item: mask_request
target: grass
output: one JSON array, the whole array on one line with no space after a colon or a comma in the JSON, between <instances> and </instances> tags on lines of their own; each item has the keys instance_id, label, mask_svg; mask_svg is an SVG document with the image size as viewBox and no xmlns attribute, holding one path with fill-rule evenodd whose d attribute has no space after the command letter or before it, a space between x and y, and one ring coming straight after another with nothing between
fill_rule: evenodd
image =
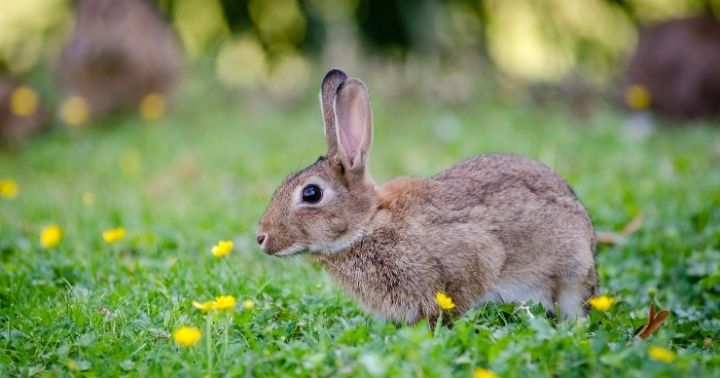
<instances>
[{"instance_id":1,"label":"grass","mask_svg":"<svg viewBox=\"0 0 720 378\"><path fill-rule=\"evenodd\" d=\"M465 108L449 108L425 102L391 104L374 98L376 134L371 166L378 182L402 174L429 175L473 154L494 151L520 152L547 163L567 178L588 208L597 229L617 230L641 212L646 219L641 229L618 245L598 248L597 262L602 292L616 299L608 312L594 310L588 320L557 322L544 316L541 307L487 304L455 320L454 327L431 330L425 322L415 326L397 325L364 313L318 268L302 257L281 259L264 256L254 244L254 227L276 185L291 171L313 162L324 150L318 105L312 102L288 108L204 92L181 100L173 113L159 123L147 123L136 117L109 121L90 129L57 131L16 148L0 150L0 176L17 181L21 192L14 200L0 199L0 376L367 376L470 377L476 368L487 368L501 376L719 376L720 366L720 129L707 125L663 129L640 141L626 136L624 115L602 109L584 121L552 109L540 109L502 101L487 101ZM645 322L650 302L672 312L666 323L647 343L633 338L633 331ZM220 295L234 295L240 302L235 309L206 314L192 307L192 300L205 301ZM204 333L198 345L185 348L172 341L171 332L183 325L195 326ZM49 224L59 224L64 234L57 248L40 247L40 229ZM209 249L221 239L235 240L234 252L223 258L212 257ZM124 226L128 235L114 245L103 242L102 230ZM671 363L650 358L649 346L659 346L674 353ZM245 310L243 300L251 300L256 306Z\"/></svg>"}]
</instances>

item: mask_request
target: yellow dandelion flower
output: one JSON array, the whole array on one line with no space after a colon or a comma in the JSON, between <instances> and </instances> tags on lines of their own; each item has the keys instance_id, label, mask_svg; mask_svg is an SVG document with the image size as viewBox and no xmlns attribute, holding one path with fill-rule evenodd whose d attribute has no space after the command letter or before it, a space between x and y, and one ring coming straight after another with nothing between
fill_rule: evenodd
<instances>
[{"instance_id":1,"label":"yellow dandelion flower","mask_svg":"<svg viewBox=\"0 0 720 378\"><path fill-rule=\"evenodd\" d=\"M154 93L150 93L143 98L140 103L139 108L139 112L144 119L148 121L155 121L161 119L165 115L167 106L165 98L162 94Z\"/></svg>"},{"instance_id":2,"label":"yellow dandelion flower","mask_svg":"<svg viewBox=\"0 0 720 378\"><path fill-rule=\"evenodd\" d=\"M500 378L497 374L490 370L482 368L476 368L473 373L473 378Z\"/></svg>"},{"instance_id":3,"label":"yellow dandelion flower","mask_svg":"<svg viewBox=\"0 0 720 378\"><path fill-rule=\"evenodd\" d=\"M86 100L79 96L70 96L63 101L60 107L60 117L63 122L71 126L78 126L87 122L90 116L90 109Z\"/></svg>"},{"instance_id":4,"label":"yellow dandelion flower","mask_svg":"<svg viewBox=\"0 0 720 378\"><path fill-rule=\"evenodd\" d=\"M33 89L26 86L18 86L12 93L10 99L10 111L17 116L24 117L30 116L35 113L38 107L39 101L38 95Z\"/></svg>"},{"instance_id":5,"label":"yellow dandelion flower","mask_svg":"<svg viewBox=\"0 0 720 378\"><path fill-rule=\"evenodd\" d=\"M637 110L642 110L647 109L650 105L651 97L648 91L644 86L640 85L632 85L627 87L624 94L625 103L631 108Z\"/></svg>"},{"instance_id":6,"label":"yellow dandelion flower","mask_svg":"<svg viewBox=\"0 0 720 378\"><path fill-rule=\"evenodd\" d=\"M119 228L110 229L103 231L102 235L105 242L111 244L117 242L121 240L125 237L126 233L125 229L122 227L117 227Z\"/></svg>"},{"instance_id":7,"label":"yellow dandelion flower","mask_svg":"<svg viewBox=\"0 0 720 378\"><path fill-rule=\"evenodd\" d=\"M236 303L236 299L232 296L228 295L224 296L220 296L215 299L214 304L215 309L221 310L225 309L229 309L235 307Z\"/></svg>"},{"instance_id":8,"label":"yellow dandelion flower","mask_svg":"<svg viewBox=\"0 0 720 378\"><path fill-rule=\"evenodd\" d=\"M173 340L180 345L185 347L189 347L197 344L202 336L201 331L197 328L189 326L182 326L173 332Z\"/></svg>"},{"instance_id":9,"label":"yellow dandelion flower","mask_svg":"<svg viewBox=\"0 0 720 378\"><path fill-rule=\"evenodd\" d=\"M243 308L246 310L250 310L254 309L255 305L255 302L249 299L243 301Z\"/></svg>"},{"instance_id":10,"label":"yellow dandelion flower","mask_svg":"<svg viewBox=\"0 0 720 378\"><path fill-rule=\"evenodd\" d=\"M13 199L18 196L19 191L19 187L17 183L13 180L9 179L2 179L0 182L0 196L9 199Z\"/></svg>"},{"instance_id":11,"label":"yellow dandelion flower","mask_svg":"<svg viewBox=\"0 0 720 378\"><path fill-rule=\"evenodd\" d=\"M78 366L76 361L71 359L66 362L66 367L70 370L78 370Z\"/></svg>"},{"instance_id":12,"label":"yellow dandelion flower","mask_svg":"<svg viewBox=\"0 0 720 378\"><path fill-rule=\"evenodd\" d=\"M95 195L91 192L87 191L82 194L81 200L84 206L90 208L88 207L92 207L95 203Z\"/></svg>"},{"instance_id":13,"label":"yellow dandelion flower","mask_svg":"<svg viewBox=\"0 0 720 378\"><path fill-rule=\"evenodd\" d=\"M214 309L215 308L214 304L215 305L214 301L201 302L193 301L192 306L201 310L202 311L209 311Z\"/></svg>"},{"instance_id":14,"label":"yellow dandelion flower","mask_svg":"<svg viewBox=\"0 0 720 378\"><path fill-rule=\"evenodd\" d=\"M437 292L435 298L436 301L440 308L444 310L450 310L452 309L456 306L453 302L452 298L441 292Z\"/></svg>"},{"instance_id":15,"label":"yellow dandelion flower","mask_svg":"<svg viewBox=\"0 0 720 378\"><path fill-rule=\"evenodd\" d=\"M217 244L212 247L211 252L213 256L218 257L222 257L228 255L232 250L234 246L234 245L233 241L225 240L221 241L220 240Z\"/></svg>"},{"instance_id":16,"label":"yellow dandelion flower","mask_svg":"<svg viewBox=\"0 0 720 378\"><path fill-rule=\"evenodd\" d=\"M58 245L62 237L62 232L59 226L55 224L51 224L43 228L40 235L40 243L42 247L47 248L52 248Z\"/></svg>"},{"instance_id":17,"label":"yellow dandelion flower","mask_svg":"<svg viewBox=\"0 0 720 378\"><path fill-rule=\"evenodd\" d=\"M215 300L203 302L193 301L192 303L193 307L200 309L201 311L222 310L232 308L237 304L236 300L233 296L227 295L225 296L219 296L214 299Z\"/></svg>"},{"instance_id":18,"label":"yellow dandelion flower","mask_svg":"<svg viewBox=\"0 0 720 378\"><path fill-rule=\"evenodd\" d=\"M590 299L589 302L592 307L600 311L608 311L614 302L614 300L612 297L605 295L597 296Z\"/></svg>"},{"instance_id":19,"label":"yellow dandelion flower","mask_svg":"<svg viewBox=\"0 0 720 378\"><path fill-rule=\"evenodd\" d=\"M665 348L652 345L650 345L648 349L648 353L651 359L667 363L671 363L675 358L675 354L671 351Z\"/></svg>"}]
</instances>

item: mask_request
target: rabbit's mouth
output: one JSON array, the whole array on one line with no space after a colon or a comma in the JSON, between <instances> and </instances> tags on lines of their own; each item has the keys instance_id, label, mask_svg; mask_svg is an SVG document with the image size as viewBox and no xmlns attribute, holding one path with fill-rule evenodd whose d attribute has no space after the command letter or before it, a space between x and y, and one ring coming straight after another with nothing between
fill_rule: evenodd
<instances>
[{"instance_id":1,"label":"rabbit's mouth","mask_svg":"<svg viewBox=\"0 0 720 378\"><path fill-rule=\"evenodd\" d=\"M292 256L308 251L308 248L298 243L291 244L289 247L282 248L278 248L277 243L272 243L269 241L267 236L260 238L258 236L258 240L260 247L264 253L271 256L282 257Z\"/></svg>"},{"instance_id":2,"label":"rabbit's mouth","mask_svg":"<svg viewBox=\"0 0 720 378\"><path fill-rule=\"evenodd\" d=\"M286 233L275 230L266 226L260 225L257 230L256 235L256 239L261 250L266 254L272 256L284 257L298 254L307 250L306 246L296 240L284 236Z\"/></svg>"}]
</instances>

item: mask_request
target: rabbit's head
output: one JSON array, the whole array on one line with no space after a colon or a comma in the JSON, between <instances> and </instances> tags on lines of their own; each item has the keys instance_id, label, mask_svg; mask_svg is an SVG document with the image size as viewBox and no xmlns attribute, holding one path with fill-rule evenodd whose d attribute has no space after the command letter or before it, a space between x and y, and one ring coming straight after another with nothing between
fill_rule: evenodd
<instances>
[{"instance_id":1,"label":"rabbit's head","mask_svg":"<svg viewBox=\"0 0 720 378\"><path fill-rule=\"evenodd\" d=\"M315 163L304 169L289 175L280 185L274 194L259 224L257 231L257 241L265 253L278 256L287 256L305 251L330 253L342 250L362 236L365 223L369 221L377 202L374 184L368 172L368 160L372 139L372 117L368 93L363 81L348 77L340 70L334 69L326 74L321 86L320 99L328 150Z\"/></svg>"}]
</instances>

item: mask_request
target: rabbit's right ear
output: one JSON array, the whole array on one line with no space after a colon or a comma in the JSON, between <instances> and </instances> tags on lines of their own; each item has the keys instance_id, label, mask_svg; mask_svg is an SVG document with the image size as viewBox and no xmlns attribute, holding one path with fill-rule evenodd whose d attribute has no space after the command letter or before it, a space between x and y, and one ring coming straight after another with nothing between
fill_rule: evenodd
<instances>
[{"instance_id":1,"label":"rabbit's right ear","mask_svg":"<svg viewBox=\"0 0 720 378\"><path fill-rule=\"evenodd\" d=\"M372 142L372 115L368 91L364 83L360 79L352 78L344 81L339 88L336 96L334 108L339 154L345 167L351 171L365 173Z\"/></svg>"},{"instance_id":2,"label":"rabbit's right ear","mask_svg":"<svg viewBox=\"0 0 720 378\"><path fill-rule=\"evenodd\" d=\"M333 156L337 154L338 150L338 142L335 121L334 104L337 91L341 84L347 79L347 75L340 69L334 68L329 71L325 76L321 85L320 97L321 109L323 114L324 130L328 148L327 156Z\"/></svg>"}]
</instances>

